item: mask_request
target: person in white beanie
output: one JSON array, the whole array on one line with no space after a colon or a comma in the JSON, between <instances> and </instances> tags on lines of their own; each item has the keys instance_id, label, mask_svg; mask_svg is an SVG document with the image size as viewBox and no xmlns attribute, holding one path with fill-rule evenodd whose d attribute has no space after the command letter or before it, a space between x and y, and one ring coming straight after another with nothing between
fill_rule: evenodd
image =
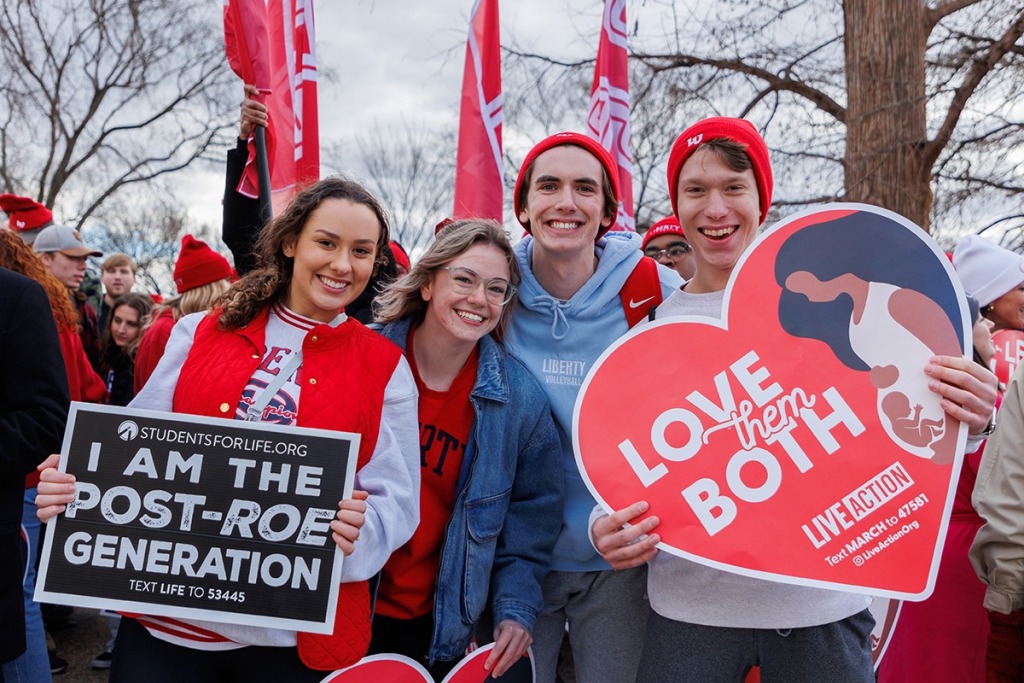
<instances>
[{"instance_id":1,"label":"person in white beanie","mask_svg":"<svg viewBox=\"0 0 1024 683\"><path fill-rule=\"evenodd\" d=\"M994 323L993 331L1004 329L1015 329L1024 330L1024 256L1004 248L978 235L970 234L962 238L953 252L953 265L966 291L979 300L982 314Z\"/></svg>"}]
</instances>

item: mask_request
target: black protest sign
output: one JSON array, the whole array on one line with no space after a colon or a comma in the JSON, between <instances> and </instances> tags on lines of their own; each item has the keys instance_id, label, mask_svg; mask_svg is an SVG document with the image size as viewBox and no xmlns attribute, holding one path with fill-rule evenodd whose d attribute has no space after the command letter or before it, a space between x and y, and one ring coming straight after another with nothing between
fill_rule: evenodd
<instances>
[{"instance_id":1,"label":"black protest sign","mask_svg":"<svg viewBox=\"0 0 1024 683\"><path fill-rule=\"evenodd\" d=\"M328 528L340 501L351 494L359 443L357 434L129 409L118 409L75 403L71 410L62 449L61 469L76 475L76 497L65 513L50 522L38 578L36 600L146 614L328 633L333 625L342 557Z\"/></svg>"}]
</instances>

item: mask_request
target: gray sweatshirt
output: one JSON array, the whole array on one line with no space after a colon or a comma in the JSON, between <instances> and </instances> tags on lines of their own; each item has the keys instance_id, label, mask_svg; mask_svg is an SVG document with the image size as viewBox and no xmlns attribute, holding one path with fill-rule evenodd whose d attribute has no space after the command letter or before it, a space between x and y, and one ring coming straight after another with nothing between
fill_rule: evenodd
<instances>
[{"instance_id":1,"label":"gray sweatshirt","mask_svg":"<svg viewBox=\"0 0 1024 683\"><path fill-rule=\"evenodd\" d=\"M689 623L725 627L781 629L799 628L829 623L846 618L867 608L871 600L869 596L832 590L779 583L735 574L706 566L661 551L649 562L648 591L652 608L664 617ZM657 309L656 317L660 319L675 315L698 315L720 319L724 291L705 294L690 294L677 289Z\"/></svg>"}]
</instances>

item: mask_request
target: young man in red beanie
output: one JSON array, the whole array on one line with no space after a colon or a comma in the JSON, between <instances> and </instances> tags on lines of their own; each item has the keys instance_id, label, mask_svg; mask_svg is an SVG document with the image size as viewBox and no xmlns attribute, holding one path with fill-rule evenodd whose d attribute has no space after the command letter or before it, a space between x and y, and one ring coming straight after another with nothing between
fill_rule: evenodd
<instances>
[{"instance_id":1,"label":"young man in red beanie","mask_svg":"<svg viewBox=\"0 0 1024 683\"><path fill-rule=\"evenodd\" d=\"M644 235L641 248L645 255L654 259L664 266L675 269L685 281L693 277L696 267L694 256L691 248L686 240L678 220L673 216L668 216L654 223Z\"/></svg>"},{"instance_id":2,"label":"young man in red beanie","mask_svg":"<svg viewBox=\"0 0 1024 683\"><path fill-rule=\"evenodd\" d=\"M576 467L571 438L572 412L580 385L591 365L612 342L628 330L627 310L643 313L682 283L674 272L643 258L636 233L607 232L614 222L618 206L617 165L596 141L577 133L559 133L540 142L527 154L516 182L513 200L517 217L529 234L515 248L522 274L517 309L505 339L508 346L538 378L550 400L560 435L562 459L566 492L562 529L554 549L551 571L544 584L545 608L535 624L533 647L537 682L554 682L558 652L568 624L577 678L581 683L634 680L648 609L644 596L646 568L616 573L593 549L587 535L588 514L595 504ZM628 284L634 271L649 273L648 284L633 291Z\"/></svg>"},{"instance_id":3,"label":"young man in red beanie","mask_svg":"<svg viewBox=\"0 0 1024 683\"><path fill-rule=\"evenodd\" d=\"M615 569L624 569L649 564L648 593L652 609L637 680L652 683L684 679L713 683L740 683L751 666L760 666L763 680L811 683L824 680L842 683L872 683L874 679L869 638L874 622L867 608L871 599L863 595L773 582L729 573L656 550L658 518L624 526L648 507L643 501L607 516L597 508L592 515L594 544ZM696 257L696 275L657 309L657 317L685 314L720 317L726 283L742 255L751 244L770 207L773 182L766 144L753 126L743 119L716 117L699 122L682 133L673 146L667 168L671 203ZM996 378L974 362L961 357L940 357L924 370L936 381L936 391L949 401L948 413L968 424L973 435L983 433L993 413Z\"/></svg>"}]
</instances>

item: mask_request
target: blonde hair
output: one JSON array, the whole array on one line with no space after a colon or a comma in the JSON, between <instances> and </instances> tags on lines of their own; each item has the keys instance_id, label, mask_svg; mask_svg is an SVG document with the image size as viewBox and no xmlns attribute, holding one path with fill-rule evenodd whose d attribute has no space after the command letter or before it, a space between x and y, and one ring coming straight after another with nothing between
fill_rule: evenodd
<instances>
[{"instance_id":1,"label":"blonde hair","mask_svg":"<svg viewBox=\"0 0 1024 683\"><path fill-rule=\"evenodd\" d=\"M179 316L199 312L211 310L216 300L230 290L231 284L229 279L225 278L185 291L176 300Z\"/></svg>"},{"instance_id":2,"label":"blonde hair","mask_svg":"<svg viewBox=\"0 0 1024 683\"><path fill-rule=\"evenodd\" d=\"M109 256L101 263L101 271L106 272L118 267L127 267L132 271L133 275L137 273L137 266L135 262L131 257L124 253L119 252Z\"/></svg>"},{"instance_id":3,"label":"blonde hair","mask_svg":"<svg viewBox=\"0 0 1024 683\"><path fill-rule=\"evenodd\" d=\"M518 287L521 277L514 251L503 227L497 221L481 219L466 219L452 222L439 231L429 249L412 267L408 274L392 284L379 295L375 303L375 321L387 324L409 316L418 322L425 317L428 305L422 298L420 290L436 272L477 244L492 245L502 252L508 265L512 285ZM504 306L494 333L500 338L509 324L516 300L514 295Z\"/></svg>"},{"instance_id":4,"label":"blonde hair","mask_svg":"<svg viewBox=\"0 0 1024 683\"><path fill-rule=\"evenodd\" d=\"M183 316L188 314L213 310L215 302L231 288L230 279L224 278L189 290L154 307L144 319L139 339L151 326L153 321L165 312L172 316L172 320L176 322Z\"/></svg>"}]
</instances>

